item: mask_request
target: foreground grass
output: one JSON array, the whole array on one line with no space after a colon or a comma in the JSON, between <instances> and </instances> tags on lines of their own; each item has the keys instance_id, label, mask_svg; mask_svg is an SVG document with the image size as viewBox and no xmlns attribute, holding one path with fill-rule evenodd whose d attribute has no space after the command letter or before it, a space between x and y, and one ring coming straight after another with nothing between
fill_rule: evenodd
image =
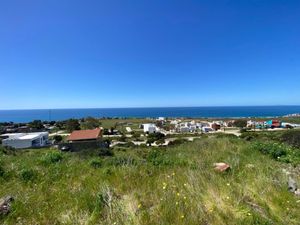
<instances>
[{"instance_id":1,"label":"foreground grass","mask_svg":"<svg viewBox=\"0 0 300 225\"><path fill-rule=\"evenodd\" d=\"M162 149L131 149L119 151L115 150L115 157L101 158L93 155L70 153L58 154L51 150L35 150L19 152L15 155L2 154L0 159L1 165L5 172L0 181L0 196L13 195L16 199L13 205L12 213L5 217L0 218L0 224L132 224L187 224L191 225L196 224L299 224L300 219L299 200L287 191L287 177L281 170L288 165L276 161L265 155L253 150L247 142L232 138L204 138L193 143L187 143L179 146ZM228 162L232 168L230 172L224 174L216 173L212 165L216 162Z\"/></svg>"}]
</instances>

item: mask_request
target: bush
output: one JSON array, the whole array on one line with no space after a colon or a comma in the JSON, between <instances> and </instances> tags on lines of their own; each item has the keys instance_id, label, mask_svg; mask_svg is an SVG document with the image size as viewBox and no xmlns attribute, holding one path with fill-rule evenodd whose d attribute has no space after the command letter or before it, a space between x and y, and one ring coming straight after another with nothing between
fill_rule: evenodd
<instances>
[{"instance_id":1,"label":"bush","mask_svg":"<svg viewBox=\"0 0 300 225\"><path fill-rule=\"evenodd\" d=\"M185 139L175 139L174 141L170 141L168 145L170 146L179 145L187 142L187 140Z\"/></svg>"},{"instance_id":2,"label":"bush","mask_svg":"<svg viewBox=\"0 0 300 225\"><path fill-rule=\"evenodd\" d=\"M255 150L259 150L260 152L264 154L269 155L273 158L279 161L287 163L299 163L300 161L300 155L298 151L297 150L283 144L273 143L271 142L267 143L257 142L252 145L252 146Z\"/></svg>"},{"instance_id":3,"label":"bush","mask_svg":"<svg viewBox=\"0 0 300 225\"><path fill-rule=\"evenodd\" d=\"M236 139L237 137L237 136L233 134L222 133L218 133L214 135L217 137L215 138L227 138Z\"/></svg>"},{"instance_id":4,"label":"bush","mask_svg":"<svg viewBox=\"0 0 300 225\"><path fill-rule=\"evenodd\" d=\"M62 136L58 135L55 135L53 138L53 139L55 143L59 143L63 140Z\"/></svg>"},{"instance_id":5,"label":"bush","mask_svg":"<svg viewBox=\"0 0 300 225\"><path fill-rule=\"evenodd\" d=\"M102 161L99 159L92 159L89 164L90 164L90 166L96 169L96 168L100 168L102 165Z\"/></svg>"},{"instance_id":6,"label":"bush","mask_svg":"<svg viewBox=\"0 0 300 225\"><path fill-rule=\"evenodd\" d=\"M160 150L151 150L147 158L147 162L150 162L152 165L157 166L184 166L188 165L188 162L185 160L172 157L166 154L164 154L164 152Z\"/></svg>"},{"instance_id":7,"label":"bush","mask_svg":"<svg viewBox=\"0 0 300 225\"><path fill-rule=\"evenodd\" d=\"M116 139L121 142L126 142L127 141L127 137L124 135L123 135L120 137Z\"/></svg>"},{"instance_id":8,"label":"bush","mask_svg":"<svg viewBox=\"0 0 300 225\"><path fill-rule=\"evenodd\" d=\"M5 172L4 168L0 165L0 177L4 177L5 173Z\"/></svg>"},{"instance_id":9,"label":"bush","mask_svg":"<svg viewBox=\"0 0 300 225\"><path fill-rule=\"evenodd\" d=\"M300 130L291 130L286 132L281 136L281 140L286 143L294 147L299 148L300 148Z\"/></svg>"},{"instance_id":10,"label":"bush","mask_svg":"<svg viewBox=\"0 0 300 225\"><path fill-rule=\"evenodd\" d=\"M243 119L237 119L239 120L235 120L233 124L235 127L243 128L247 126L247 120Z\"/></svg>"},{"instance_id":11,"label":"bush","mask_svg":"<svg viewBox=\"0 0 300 225\"><path fill-rule=\"evenodd\" d=\"M33 181L37 176L36 172L34 170L30 169L24 169L22 170L21 170L20 174L20 178L24 181L26 182Z\"/></svg>"},{"instance_id":12,"label":"bush","mask_svg":"<svg viewBox=\"0 0 300 225\"><path fill-rule=\"evenodd\" d=\"M114 154L110 148L100 148L99 153L98 155L101 156L113 156Z\"/></svg>"},{"instance_id":13,"label":"bush","mask_svg":"<svg viewBox=\"0 0 300 225\"><path fill-rule=\"evenodd\" d=\"M240 137L241 138L247 141L250 141L254 139L258 138L259 134L254 132L243 132Z\"/></svg>"},{"instance_id":14,"label":"bush","mask_svg":"<svg viewBox=\"0 0 300 225\"><path fill-rule=\"evenodd\" d=\"M136 165L138 164L136 159L132 158L131 156L127 156L123 155L124 156L120 156L114 157L107 161L108 165L115 166L131 166Z\"/></svg>"},{"instance_id":15,"label":"bush","mask_svg":"<svg viewBox=\"0 0 300 225\"><path fill-rule=\"evenodd\" d=\"M51 164L59 162L63 159L63 157L62 153L58 152L50 152L48 153L44 156L42 158L42 162L46 164Z\"/></svg>"}]
</instances>

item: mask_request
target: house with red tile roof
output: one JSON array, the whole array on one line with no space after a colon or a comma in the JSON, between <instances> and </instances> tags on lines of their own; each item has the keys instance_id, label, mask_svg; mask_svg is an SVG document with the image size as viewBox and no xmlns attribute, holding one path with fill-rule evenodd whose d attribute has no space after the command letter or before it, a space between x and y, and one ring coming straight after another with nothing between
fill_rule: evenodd
<instances>
[{"instance_id":1,"label":"house with red tile roof","mask_svg":"<svg viewBox=\"0 0 300 225\"><path fill-rule=\"evenodd\" d=\"M69 137L68 136L67 141L72 143L73 142L93 141L95 141L99 140L102 136L102 129L100 128L95 128L97 129L89 130L79 130L73 131Z\"/></svg>"}]
</instances>

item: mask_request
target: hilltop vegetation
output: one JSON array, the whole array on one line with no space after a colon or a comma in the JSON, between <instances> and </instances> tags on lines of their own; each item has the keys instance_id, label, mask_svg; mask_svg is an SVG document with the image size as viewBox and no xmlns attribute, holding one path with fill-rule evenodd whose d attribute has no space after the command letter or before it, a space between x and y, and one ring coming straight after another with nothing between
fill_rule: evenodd
<instances>
[{"instance_id":1,"label":"hilltop vegetation","mask_svg":"<svg viewBox=\"0 0 300 225\"><path fill-rule=\"evenodd\" d=\"M249 141L235 137L223 135L214 137L204 137L193 142L162 148L131 147L113 149L113 156L99 156L99 152L93 151L74 153L63 153L49 149L18 151L1 151L0 156L0 196L12 195L16 199L13 205L12 211L9 215L0 217L0 224L131 224L166 224L179 225L220 224L228 225L249 224L299 224L300 219L299 198L287 191L287 176L285 171L290 171L299 184L299 173L294 173L299 167L295 164L280 161L254 148L254 141ZM216 162L225 162L231 165L231 171L224 173L217 173L212 166Z\"/></svg>"}]
</instances>

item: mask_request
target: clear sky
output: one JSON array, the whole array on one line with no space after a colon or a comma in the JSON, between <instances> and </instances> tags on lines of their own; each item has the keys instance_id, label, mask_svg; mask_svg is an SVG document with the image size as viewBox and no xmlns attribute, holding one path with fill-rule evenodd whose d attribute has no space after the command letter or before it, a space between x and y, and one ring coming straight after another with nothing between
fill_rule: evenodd
<instances>
[{"instance_id":1,"label":"clear sky","mask_svg":"<svg viewBox=\"0 0 300 225\"><path fill-rule=\"evenodd\" d=\"M300 0L293 0L156 0L134 0L80 0L0 0L0 109L115 107L190 106L257 105L300 105Z\"/></svg>"}]
</instances>

